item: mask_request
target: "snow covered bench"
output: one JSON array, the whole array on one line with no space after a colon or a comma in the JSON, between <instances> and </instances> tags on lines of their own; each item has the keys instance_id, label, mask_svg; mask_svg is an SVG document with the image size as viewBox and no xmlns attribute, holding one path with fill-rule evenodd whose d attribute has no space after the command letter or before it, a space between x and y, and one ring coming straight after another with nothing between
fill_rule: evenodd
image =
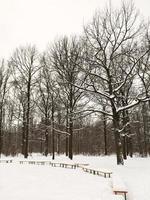
<instances>
[{"instance_id":1,"label":"snow covered bench","mask_svg":"<svg viewBox=\"0 0 150 200\"><path fill-rule=\"evenodd\" d=\"M76 167L81 168L85 167L83 166L88 166L90 164L84 163L75 163Z\"/></svg>"},{"instance_id":2,"label":"snow covered bench","mask_svg":"<svg viewBox=\"0 0 150 200\"><path fill-rule=\"evenodd\" d=\"M101 175L105 177L106 179L107 177L110 178L112 173L112 172L108 170L104 169L95 168L87 167L82 167L83 171L91 173L95 175Z\"/></svg>"},{"instance_id":3,"label":"snow covered bench","mask_svg":"<svg viewBox=\"0 0 150 200\"><path fill-rule=\"evenodd\" d=\"M0 163L12 163L12 162L11 158L10 160L0 160Z\"/></svg>"},{"instance_id":4,"label":"snow covered bench","mask_svg":"<svg viewBox=\"0 0 150 200\"><path fill-rule=\"evenodd\" d=\"M39 164L37 165L41 164L39 165L51 164L51 162L49 161L42 161L28 160L22 160L24 161L19 161L20 164Z\"/></svg>"},{"instance_id":5,"label":"snow covered bench","mask_svg":"<svg viewBox=\"0 0 150 200\"><path fill-rule=\"evenodd\" d=\"M51 162L49 161L35 161L36 164L41 165L51 164Z\"/></svg>"},{"instance_id":6,"label":"snow covered bench","mask_svg":"<svg viewBox=\"0 0 150 200\"><path fill-rule=\"evenodd\" d=\"M127 200L127 194L128 192L126 187L122 180L117 174L113 174L112 178L113 186L113 191L115 195L120 195L118 196L123 195L125 200Z\"/></svg>"},{"instance_id":7,"label":"snow covered bench","mask_svg":"<svg viewBox=\"0 0 150 200\"><path fill-rule=\"evenodd\" d=\"M76 165L75 164L65 163L61 163L61 167L70 168L75 169L76 167Z\"/></svg>"},{"instance_id":8,"label":"snow covered bench","mask_svg":"<svg viewBox=\"0 0 150 200\"><path fill-rule=\"evenodd\" d=\"M112 196L111 200L124 200L124 197L121 195L112 195Z\"/></svg>"},{"instance_id":9,"label":"snow covered bench","mask_svg":"<svg viewBox=\"0 0 150 200\"><path fill-rule=\"evenodd\" d=\"M75 169L76 168L76 164L65 163L61 163L51 162L51 166L56 167L70 168Z\"/></svg>"}]
</instances>

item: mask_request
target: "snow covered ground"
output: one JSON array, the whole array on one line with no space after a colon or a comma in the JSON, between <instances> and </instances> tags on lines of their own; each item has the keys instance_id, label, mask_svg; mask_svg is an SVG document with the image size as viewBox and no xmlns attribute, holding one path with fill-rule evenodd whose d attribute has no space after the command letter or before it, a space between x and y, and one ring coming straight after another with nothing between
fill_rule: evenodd
<instances>
[{"instance_id":1,"label":"snow covered ground","mask_svg":"<svg viewBox=\"0 0 150 200\"><path fill-rule=\"evenodd\" d=\"M13 158L13 163L0 163L0 199L3 200L71 200L112 200L112 180L108 178L106 179L100 176L92 175L88 173L84 172L80 169L70 169L58 168L52 167L48 165L33 165L25 164L21 165L16 161L24 159L20 157L16 157L18 158ZM127 187L129 192L128 196L128 200L150 200L150 158L130 158L126 161L124 166L117 166L115 156L107 156L103 157L91 156L81 156L74 156L74 160L70 161L69 159L64 156L60 156L56 158L55 162L82 163L89 163L91 167L101 168L105 168L111 170L119 175L123 180ZM46 158L41 156L36 155L29 158L29 160L51 160L51 156ZM2 157L1 159L7 159Z\"/></svg>"}]
</instances>

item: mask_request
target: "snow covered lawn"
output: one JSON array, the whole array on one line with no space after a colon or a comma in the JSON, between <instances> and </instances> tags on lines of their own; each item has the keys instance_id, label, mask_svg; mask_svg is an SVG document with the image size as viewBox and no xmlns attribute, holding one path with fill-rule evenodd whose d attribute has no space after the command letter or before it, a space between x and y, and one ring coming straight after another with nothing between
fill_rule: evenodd
<instances>
[{"instance_id":1,"label":"snow covered lawn","mask_svg":"<svg viewBox=\"0 0 150 200\"><path fill-rule=\"evenodd\" d=\"M26 165L14 164L0 164L0 199L3 200L99 200L103 199L106 194L111 193L109 181L101 177L93 176L89 174L83 173L81 169L74 169L54 168L50 166L32 165L24 164Z\"/></svg>"},{"instance_id":2,"label":"snow covered lawn","mask_svg":"<svg viewBox=\"0 0 150 200\"><path fill-rule=\"evenodd\" d=\"M100 176L93 175L85 172L80 168L74 169L68 169L56 167L52 167L48 165L39 165L19 164L16 160L24 160L19 157L14 159L13 163L0 163L0 194L1 200L112 200L112 180L108 178L106 179ZM128 196L128 200L150 200L150 158L136 158L130 159L130 158L126 161L124 166L117 166L115 156L100 157L84 156L74 156L74 160L72 161L63 156L57 157L56 158L55 162L76 163L89 163L91 167L93 167L112 170L112 171L120 176L124 182L129 192ZM30 160L51 160L50 157L33 156Z\"/></svg>"}]
</instances>

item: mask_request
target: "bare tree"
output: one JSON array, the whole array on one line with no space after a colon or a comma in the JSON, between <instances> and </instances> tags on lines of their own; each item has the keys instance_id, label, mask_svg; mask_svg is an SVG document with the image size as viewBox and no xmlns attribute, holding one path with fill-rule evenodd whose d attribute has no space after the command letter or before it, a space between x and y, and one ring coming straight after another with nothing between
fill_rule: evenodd
<instances>
[{"instance_id":1,"label":"bare tree","mask_svg":"<svg viewBox=\"0 0 150 200\"><path fill-rule=\"evenodd\" d=\"M24 84L23 97L23 104L24 104L23 108L25 109L23 113L24 113L23 121L24 131L25 131L24 136L24 157L27 158L28 156L29 137L30 127L30 119L31 101L32 101L31 97L33 89L33 88L35 85L35 76L39 69L38 58L38 54L36 48L33 46L28 46L26 47L21 47L17 49L16 50L11 58L10 63L10 64L14 70L15 74L16 84L20 85Z\"/></svg>"},{"instance_id":2,"label":"bare tree","mask_svg":"<svg viewBox=\"0 0 150 200\"><path fill-rule=\"evenodd\" d=\"M130 82L134 78L136 71L137 63L149 52L149 48L147 48L140 54L136 55L136 49L139 48L137 41L141 39L142 25L137 26L137 14L132 3L128 4L122 3L121 8L117 10L113 10L112 6L106 8L105 12L101 12L96 13L94 17L92 22L85 27L85 42L87 46L85 53L85 57L87 64L83 70L88 76L86 80L86 91L108 101L109 108L107 112L103 112L101 105L96 111L102 113L112 118L113 122L113 126L115 141L117 160L117 164L123 164L122 149L121 136L121 132L125 128L120 126L120 118L122 111L129 109L137 105L143 100L147 99L146 95L133 97L132 98L126 105L121 105L121 100L123 97L122 91L124 91L126 86L127 88ZM82 87L77 86L78 88Z\"/></svg>"},{"instance_id":3,"label":"bare tree","mask_svg":"<svg viewBox=\"0 0 150 200\"><path fill-rule=\"evenodd\" d=\"M80 45L80 40L79 42L76 38L72 38L70 41L67 37L63 37L65 38L61 39L57 42L55 44L52 49L51 53L52 57L52 63L55 70L57 74L57 79L60 89L60 93L64 95L65 97L65 104L67 112L68 118L67 126L68 126L67 130L69 133L69 158L72 159L73 157L73 129L74 113L77 108L78 103L83 97L83 93L85 93L78 88L73 85L77 84L82 85L84 81L79 78L80 76L82 62L82 45Z\"/></svg>"},{"instance_id":4,"label":"bare tree","mask_svg":"<svg viewBox=\"0 0 150 200\"><path fill-rule=\"evenodd\" d=\"M3 122L4 118L3 120L4 114L4 108L6 101L6 95L8 91L8 80L10 76L10 71L9 69L5 64L3 59L0 64L0 156L1 156L3 144Z\"/></svg>"}]
</instances>

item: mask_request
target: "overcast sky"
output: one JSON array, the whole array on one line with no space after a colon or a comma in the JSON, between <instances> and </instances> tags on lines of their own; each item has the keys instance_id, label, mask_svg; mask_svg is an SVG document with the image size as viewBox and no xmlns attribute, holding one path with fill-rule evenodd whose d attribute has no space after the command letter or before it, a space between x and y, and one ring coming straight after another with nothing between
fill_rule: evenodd
<instances>
[{"instance_id":1,"label":"overcast sky","mask_svg":"<svg viewBox=\"0 0 150 200\"><path fill-rule=\"evenodd\" d=\"M102 9L110 0L0 0L0 58L4 57L8 58L11 54L14 49L20 45L31 44L36 44L39 50L42 51L46 48L47 43L52 41L56 38L62 35L80 34L83 29L83 24L86 24L91 18L96 9ZM142 15L147 19L150 15L150 0L135 0L135 5L140 11ZM112 4L116 6L120 4L121 0L111 0Z\"/></svg>"}]
</instances>

